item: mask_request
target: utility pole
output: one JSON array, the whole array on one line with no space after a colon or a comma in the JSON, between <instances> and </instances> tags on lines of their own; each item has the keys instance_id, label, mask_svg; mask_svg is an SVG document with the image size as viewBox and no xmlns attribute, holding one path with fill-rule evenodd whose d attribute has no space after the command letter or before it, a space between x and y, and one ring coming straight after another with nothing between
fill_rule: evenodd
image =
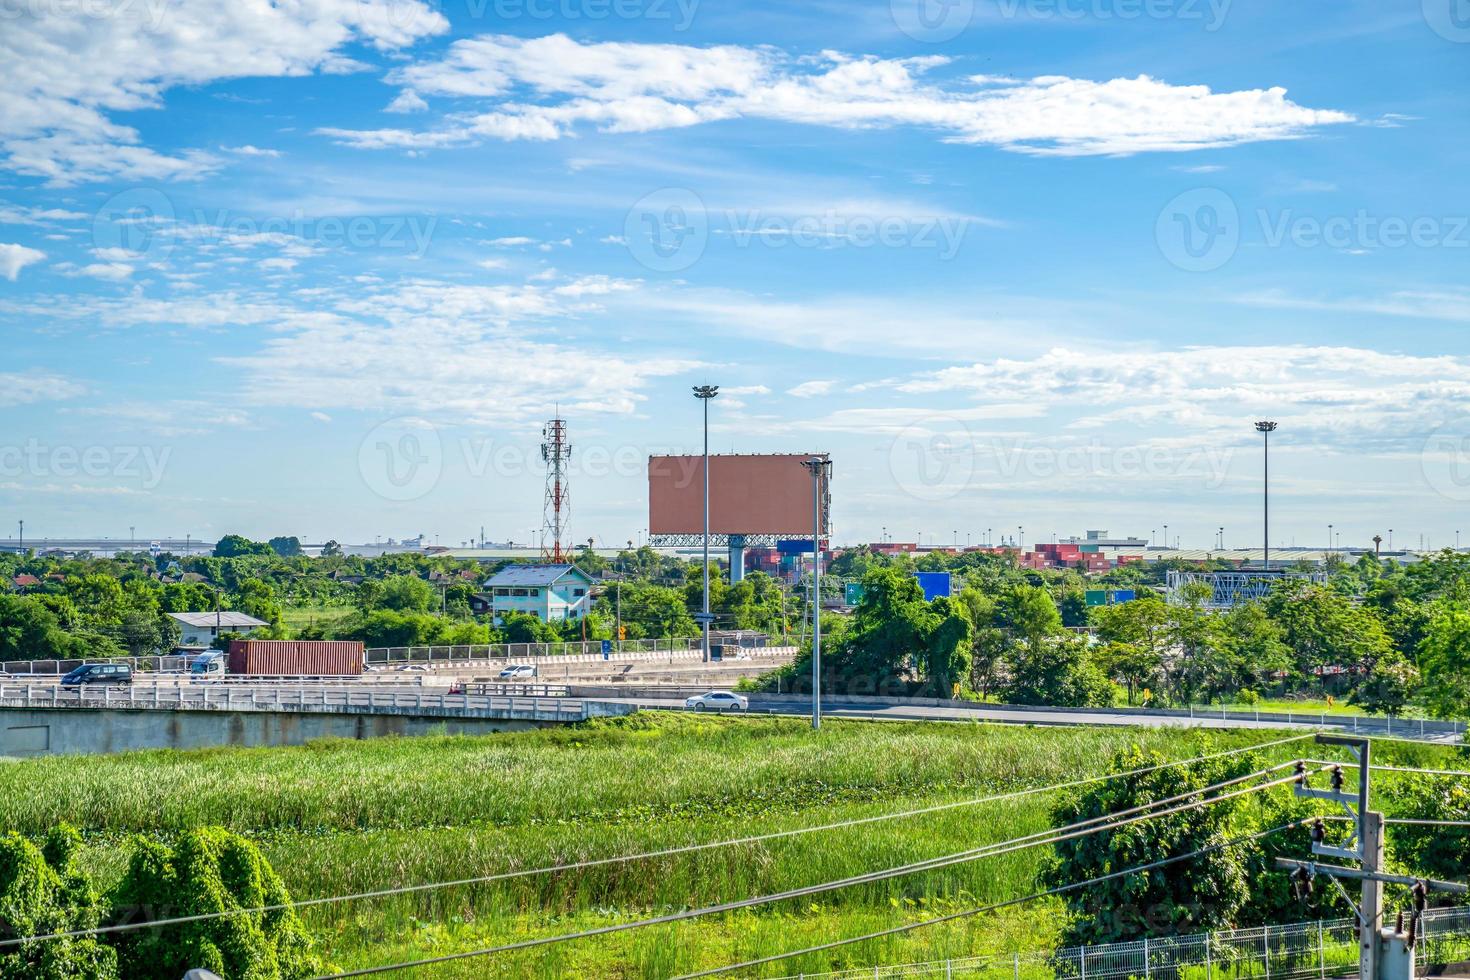
<instances>
[{"instance_id":1,"label":"utility pole","mask_svg":"<svg viewBox=\"0 0 1470 980\"><path fill-rule=\"evenodd\" d=\"M1293 789L1297 797L1328 801L1345 809L1353 822L1353 832L1343 847L1327 843L1323 822L1318 818L1311 828L1313 856L1328 856L1359 862L1358 869L1278 857L1277 866L1291 869L1294 888L1301 898L1312 891L1312 882L1319 873L1335 879L1358 879L1361 883L1360 904L1355 908L1359 933L1359 980L1414 980L1414 941L1427 894L1431 890L1466 894L1470 888L1463 884L1389 874L1384 871L1384 814L1370 809L1370 739L1363 737L1317 734L1318 744L1346 747L1353 753L1359 766L1356 791L1345 790L1342 766L1332 766L1330 790L1309 787L1305 762L1297 762L1298 780ZM1383 884L1402 884L1414 887L1415 908L1407 936L1399 929L1383 929Z\"/></svg>"}]
</instances>

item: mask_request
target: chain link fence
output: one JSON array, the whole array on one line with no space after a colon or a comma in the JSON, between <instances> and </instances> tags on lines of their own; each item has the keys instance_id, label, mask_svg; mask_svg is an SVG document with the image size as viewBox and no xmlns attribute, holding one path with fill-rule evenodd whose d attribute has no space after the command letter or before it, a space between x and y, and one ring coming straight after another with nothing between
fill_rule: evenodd
<instances>
[{"instance_id":1,"label":"chain link fence","mask_svg":"<svg viewBox=\"0 0 1470 980\"><path fill-rule=\"evenodd\" d=\"M983 980L1303 980L1354 975L1358 966L1357 927L1352 920L1343 919L1272 926L999 956L974 957L787 976L781 980L887 980L891 978L931 978ZM1470 958L1470 907L1426 912L1417 947L1419 965L1442 964Z\"/></svg>"}]
</instances>

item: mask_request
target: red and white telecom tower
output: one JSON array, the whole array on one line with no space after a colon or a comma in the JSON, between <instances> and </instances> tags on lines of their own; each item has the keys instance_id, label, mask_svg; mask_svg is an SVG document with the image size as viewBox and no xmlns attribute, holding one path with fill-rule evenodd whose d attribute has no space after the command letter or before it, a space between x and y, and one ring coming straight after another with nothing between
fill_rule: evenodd
<instances>
[{"instance_id":1,"label":"red and white telecom tower","mask_svg":"<svg viewBox=\"0 0 1470 980\"><path fill-rule=\"evenodd\" d=\"M560 563L570 560L569 552L563 548L563 539L569 508L567 469L572 446L566 441L566 422L560 418L552 418L543 428L542 456L547 468L544 504L542 554L544 560Z\"/></svg>"}]
</instances>

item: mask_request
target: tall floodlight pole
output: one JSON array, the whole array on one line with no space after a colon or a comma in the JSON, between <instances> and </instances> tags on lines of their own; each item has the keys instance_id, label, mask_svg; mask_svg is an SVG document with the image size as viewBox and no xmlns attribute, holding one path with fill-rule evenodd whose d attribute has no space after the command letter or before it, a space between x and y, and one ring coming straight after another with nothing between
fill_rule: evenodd
<instances>
[{"instance_id":1,"label":"tall floodlight pole","mask_svg":"<svg viewBox=\"0 0 1470 980\"><path fill-rule=\"evenodd\" d=\"M814 731L819 730L821 725L820 674L821 631L820 624L821 535L823 528L823 510L822 506L824 484L831 465L830 459L814 457L801 463L811 472L813 483L813 588L812 611L813 635L812 660L812 726Z\"/></svg>"},{"instance_id":2,"label":"tall floodlight pole","mask_svg":"<svg viewBox=\"0 0 1470 980\"><path fill-rule=\"evenodd\" d=\"M703 412L703 589L702 616L702 648L704 661L708 662L711 656L710 639L710 586L709 557L710 538L709 455L709 417L708 413L709 403L718 393L718 386L704 385L693 387L694 396L702 402Z\"/></svg>"},{"instance_id":3,"label":"tall floodlight pole","mask_svg":"<svg viewBox=\"0 0 1470 980\"><path fill-rule=\"evenodd\" d=\"M23 556L25 552L24 545L24 520L22 519L18 521L19 529L19 551Z\"/></svg>"},{"instance_id":4,"label":"tall floodlight pole","mask_svg":"<svg viewBox=\"0 0 1470 980\"><path fill-rule=\"evenodd\" d=\"M1277 423L1273 421L1257 421L1255 427L1263 436L1263 570L1269 572L1269 434L1277 428Z\"/></svg>"}]
</instances>

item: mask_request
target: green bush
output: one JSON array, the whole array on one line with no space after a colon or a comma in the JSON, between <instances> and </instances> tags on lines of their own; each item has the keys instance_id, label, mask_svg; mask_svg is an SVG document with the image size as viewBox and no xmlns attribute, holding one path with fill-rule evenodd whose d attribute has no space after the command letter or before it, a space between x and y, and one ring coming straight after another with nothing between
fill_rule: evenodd
<instances>
[{"instance_id":1,"label":"green bush","mask_svg":"<svg viewBox=\"0 0 1470 980\"><path fill-rule=\"evenodd\" d=\"M50 831L41 849L12 831L0 839L0 919L5 937L30 936L92 928L100 922L101 899L75 861L82 841L71 826L61 825ZM4 980L64 980L83 977L87 980L114 980L118 975L115 951L90 938L63 938L5 947L0 959L0 977Z\"/></svg>"},{"instance_id":2,"label":"green bush","mask_svg":"<svg viewBox=\"0 0 1470 980\"><path fill-rule=\"evenodd\" d=\"M282 882L251 842L216 826L184 832L173 847L143 838L135 838L127 869L113 896L116 917L159 919L286 905L291 900ZM117 933L116 944L123 977L175 980L191 968L206 968L229 980L293 980L314 975L319 965L311 953L310 939L292 908L278 908L271 911L248 912L150 929Z\"/></svg>"}]
</instances>

